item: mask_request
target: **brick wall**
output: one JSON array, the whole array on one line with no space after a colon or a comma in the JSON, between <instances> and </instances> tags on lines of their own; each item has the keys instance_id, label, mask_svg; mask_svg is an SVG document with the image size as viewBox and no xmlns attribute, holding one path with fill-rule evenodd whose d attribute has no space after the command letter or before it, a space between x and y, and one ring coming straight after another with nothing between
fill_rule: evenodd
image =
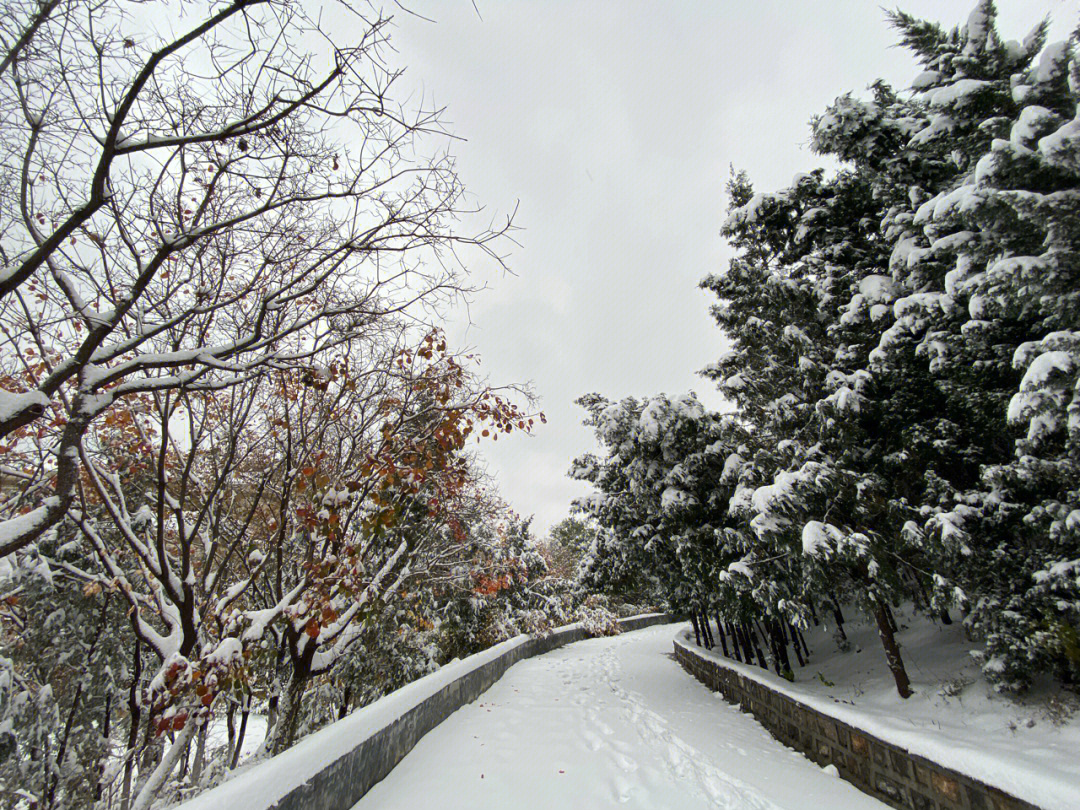
<instances>
[{"instance_id":1,"label":"brick wall","mask_svg":"<svg viewBox=\"0 0 1080 810\"><path fill-rule=\"evenodd\" d=\"M892 807L906 810L1039 810L1034 805L923 758L828 716L731 669L716 660L699 654L696 648L677 639L674 645L675 657L688 672L708 687L753 716L781 742L803 753L819 765L835 764L841 778Z\"/></svg>"}]
</instances>

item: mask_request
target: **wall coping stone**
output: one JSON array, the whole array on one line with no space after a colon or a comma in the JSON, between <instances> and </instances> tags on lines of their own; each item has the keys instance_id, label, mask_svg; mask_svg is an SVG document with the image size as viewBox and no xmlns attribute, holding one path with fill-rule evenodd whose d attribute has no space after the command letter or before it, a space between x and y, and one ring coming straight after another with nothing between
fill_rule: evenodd
<instances>
[{"instance_id":1,"label":"wall coping stone","mask_svg":"<svg viewBox=\"0 0 1080 810\"><path fill-rule=\"evenodd\" d=\"M466 658L456 660L305 737L284 752L254 764L239 767L227 781L175 806L177 810L348 810L376 783L385 777L426 733L463 705L475 700L517 662L590 637L580 622L561 627L544 636L519 635ZM663 612L619 619L619 627L625 632L676 620Z\"/></svg>"}]
</instances>

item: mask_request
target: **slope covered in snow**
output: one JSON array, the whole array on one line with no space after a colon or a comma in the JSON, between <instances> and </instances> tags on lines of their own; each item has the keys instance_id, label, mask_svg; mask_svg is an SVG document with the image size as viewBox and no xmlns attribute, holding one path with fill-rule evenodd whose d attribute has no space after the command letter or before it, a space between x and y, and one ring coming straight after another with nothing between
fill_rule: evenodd
<instances>
[{"instance_id":1,"label":"slope covered in snow","mask_svg":"<svg viewBox=\"0 0 1080 810\"><path fill-rule=\"evenodd\" d=\"M354 810L389 810L436 806L448 810L516 807L584 810L621 805L631 808L793 810L811 807L857 810L885 807L774 740L762 727L687 675L670 656L672 640L683 625L662 625L619 636L583 641L517 664L475 702L465 706L422 739L409 755L356 805Z\"/></svg>"},{"instance_id":2,"label":"slope covered in snow","mask_svg":"<svg viewBox=\"0 0 1080 810\"><path fill-rule=\"evenodd\" d=\"M745 666L712 650L699 652L839 720L859 727L886 741L1003 790L1047 810L1074 810L1080 806L1080 716L1075 696L1047 683L1037 684L1024 699L997 693L987 684L971 654L980 645L966 640L959 621L947 626L928 621L925 617L897 611L901 649L914 694L905 701L899 698L874 627L849 615L845 627L851 649L841 653L831 636L836 626L821 625L805 633L812 656L805 667L796 667L794 684L756 666ZM693 633L685 630L680 637L693 646Z\"/></svg>"}]
</instances>

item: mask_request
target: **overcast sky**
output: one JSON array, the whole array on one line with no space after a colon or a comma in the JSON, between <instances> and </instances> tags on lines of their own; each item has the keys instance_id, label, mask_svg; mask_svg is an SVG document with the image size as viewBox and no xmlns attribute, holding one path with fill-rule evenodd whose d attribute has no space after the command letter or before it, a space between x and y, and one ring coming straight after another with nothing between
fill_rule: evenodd
<instances>
[{"instance_id":1,"label":"overcast sky","mask_svg":"<svg viewBox=\"0 0 1080 810\"><path fill-rule=\"evenodd\" d=\"M538 535L567 514L571 499L586 490L565 476L572 459L595 446L574 399L594 391L613 399L694 390L709 407L722 404L713 386L695 373L722 353L723 338L708 316L709 297L696 286L703 276L724 266L730 254L720 235L729 163L747 170L760 190L787 185L795 174L821 164L807 147L809 119L845 91L860 93L879 76L901 88L918 73L907 53L899 49L876 0L667 0L652 2L572 0L476 0L479 16L469 0L408 0L406 5L435 23L395 11L394 44L415 97L445 107L453 132L464 139L453 147L467 189L493 214L518 208L519 242L510 255L511 277L477 265L476 276L492 285L470 306L471 328L460 313L455 342L477 349L493 382L530 381L549 420L533 437L508 437L483 452L506 500L522 515L535 515ZM1080 0L999 0L999 32L1020 40L1045 13L1052 13L1058 39L1080 21ZM902 0L902 9L952 25L965 21L975 0Z\"/></svg>"}]
</instances>

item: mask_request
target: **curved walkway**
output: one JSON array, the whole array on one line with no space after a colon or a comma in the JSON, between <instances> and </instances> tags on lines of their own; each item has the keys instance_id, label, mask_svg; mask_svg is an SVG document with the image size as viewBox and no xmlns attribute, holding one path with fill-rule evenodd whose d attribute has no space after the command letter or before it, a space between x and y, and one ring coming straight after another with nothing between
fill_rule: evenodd
<instances>
[{"instance_id":1,"label":"curved walkway","mask_svg":"<svg viewBox=\"0 0 1080 810\"><path fill-rule=\"evenodd\" d=\"M515 665L475 702L462 708L423 738L389 775L356 804L354 810L413 810L435 806L441 810L502 808L590 810L607 807L658 809L730 808L734 810L879 810L885 806L776 741L758 724L687 675L671 658L672 640L682 624L658 626L613 637L579 642Z\"/></svg>"}]
</instances>

